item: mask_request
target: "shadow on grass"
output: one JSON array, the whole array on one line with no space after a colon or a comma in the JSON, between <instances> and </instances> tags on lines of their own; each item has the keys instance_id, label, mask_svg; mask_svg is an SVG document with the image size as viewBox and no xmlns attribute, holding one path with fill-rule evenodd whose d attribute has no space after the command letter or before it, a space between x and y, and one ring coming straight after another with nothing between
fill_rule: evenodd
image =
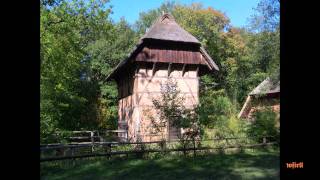
<instances>
[{"instance_id":1,"label":"shadow on grass","mask_svg":"<svg viewBox=\"0 0 320 180\"><path fill-rule=\"evenodd\" d=\"M103 159L103 158L87 160L77 160L75 165L62 167L58 164L49 166L42 165L42 175L41 179L124 179L205 179L279 179L279 152L275 151L269 151L255 150L255 152L249 152L226 155L228 154L219 154L201 155L194 158L192 157L170 156L154 159L128 159L116 158L111 160Z\"/></svg>"}]
</instances>

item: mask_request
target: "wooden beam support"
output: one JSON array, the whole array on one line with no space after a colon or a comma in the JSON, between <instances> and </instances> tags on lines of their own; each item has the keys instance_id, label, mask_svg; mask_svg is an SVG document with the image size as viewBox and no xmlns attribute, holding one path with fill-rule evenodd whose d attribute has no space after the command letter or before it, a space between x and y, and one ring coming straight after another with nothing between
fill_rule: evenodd
<instances>
[{"instance_id":1,"label":"wooden beam support","mask_svg":"<svg viewBox=\"0 0 320 180\"><path fill-rule=\"evenodd\" d=\"M168 70L168 78L170 75L172 67L172 63L169 63Z\"/></svg>"},{"instance_id":2,"label":"wooden beam support","mask_svg":"<svg viewBox=\"0 0 320 180\"><path fill-rule=\"evenodd\" d=\"M153 64L152 71L152 75L153 77L156 71L156 64L158 63L154 62Z\"/></svg>"},{"instance_id":3,"label":"wooden beam support","mask_svg":"<svg viewBox=\"0 0 320 180\"><path fill-rule=\"evenodd\" d=\"M139 73L139 69L140 67L137 63L134 67L135 69L134 73L134 77Z\"/></svg>"},{"instance_id":4,"label":"wooden beam support","mask_svg":"<svg viewBox=\"0 0 320 180\"><path fill-rule=\"evenodd\" d=\"M145 73L147 77L148 75L147 70L148 72L148 66L147 62L143 63L145 64Z\"/></svg>"},{"instance_id":5,"label":"wooden beam support","mask_svg":"<svg viewBox=\"0 0 320 180\"><path fill-rule=\"evenodd\" d=\"M182 76L183 78L185 73L186 67L187 64L183 64L182 71Z\"/></svg>"},{"instance_id":6,"label":"wooden beam support","mask_svg":"<svg viewBox=\"0 0 320 180\"><path fill-rule=\"evenodd\" d=\"M196 69L196 75L198 78L199 74L199 64Z\"/></svg>"}]
</instances>

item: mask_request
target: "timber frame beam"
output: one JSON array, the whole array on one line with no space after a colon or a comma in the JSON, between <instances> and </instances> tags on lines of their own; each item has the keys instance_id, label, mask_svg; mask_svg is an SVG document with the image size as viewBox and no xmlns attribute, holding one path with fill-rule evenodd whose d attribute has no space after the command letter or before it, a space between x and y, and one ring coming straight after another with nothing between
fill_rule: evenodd
<instances>
[{"instance_id":1,"label":"timber frame beam","mask_svg":"<svg viewBox=\"0 0 320 180\"><path fill-rule=\"evenodd\" d=\"M158 63L154 62L153 64L152 71L152 76L154 76L156 71L156 64Z\"/></svg>"},{"instance_id":2,"label":"timber frame beam","mask_svg":"<svg viewBox=\"0 0 320 180\"><path fill-rule=\"evenodd\" d=\"M133 67L135 68L134 75L135 77L139 72L139 67L140 66L136 65Z\"/></svg>"},{"instance_id":3,"label":"timber frame beam","mask_svg":"<svg viewBox=\"0 0 320 180\"><path fill-rule=\"evenodd\" d=\"M200 69L199 65L197 65L196 72L196 76L199 77L199 67Z\"/></svg>"},{"instance_id":4,"label":"timber frame beam","mask_svg":"<svg viewBox=\"0 0 320 180\"><path fill-rule=\"evenodd\" d=\"M182 71L182 78L184 76L186 69L187 64L183 64Z\"/></svg>"},{"instance_id":5,"label":"timber frame beam","mask_svg":"<svg viewBox=\"0 0 320 180\"><path fill-rule=\"evenodd\" d=\"M168 68L168 78L170 76L172 69L172 63L169 63Z\"/></svg>"}]
</instances>

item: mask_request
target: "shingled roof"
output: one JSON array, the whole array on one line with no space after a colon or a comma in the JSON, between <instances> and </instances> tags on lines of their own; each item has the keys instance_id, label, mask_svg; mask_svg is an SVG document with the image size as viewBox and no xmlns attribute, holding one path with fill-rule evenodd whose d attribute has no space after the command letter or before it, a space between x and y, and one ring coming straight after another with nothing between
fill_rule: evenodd
<instances>
[{"instance_id":1,"label":"shingled roof","mask_svg":"<svg viewBox=\"0 0 320 180\"><path fill-rule=\"evenodd\" d=\"M125 60L121 61L112 71L106 79L107 80L111 79L116 72L117 72L128 63L131 58L143 47L143 43L146 41L155 40L175 42L179 42L188 43L200 46L200 53L202 54L206 61L210 70L219 70L218 66L216 64L201 45L201 43L193 36L176 23L174 17L169 14L165 13L156 20L151 27L147 30L146 34L142 36L138 43Z\"/></svg>"}]
</instances>

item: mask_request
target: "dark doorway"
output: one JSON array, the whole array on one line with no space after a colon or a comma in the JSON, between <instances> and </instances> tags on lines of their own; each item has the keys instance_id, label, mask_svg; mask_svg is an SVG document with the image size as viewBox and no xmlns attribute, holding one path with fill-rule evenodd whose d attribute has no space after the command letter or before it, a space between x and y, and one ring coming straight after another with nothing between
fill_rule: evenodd
<instances>
[{"instance_id":1,"label":"dark doorway","mask_svg":"<svg viewBox=\"0 0 320 180\"><path fill-rule=\"evenodd\" d=\"M173 140L177 140L179 137L181 133L180 129L177 128L171 125L169 127L169 141Z\"/></svg>"}]
</instances>

